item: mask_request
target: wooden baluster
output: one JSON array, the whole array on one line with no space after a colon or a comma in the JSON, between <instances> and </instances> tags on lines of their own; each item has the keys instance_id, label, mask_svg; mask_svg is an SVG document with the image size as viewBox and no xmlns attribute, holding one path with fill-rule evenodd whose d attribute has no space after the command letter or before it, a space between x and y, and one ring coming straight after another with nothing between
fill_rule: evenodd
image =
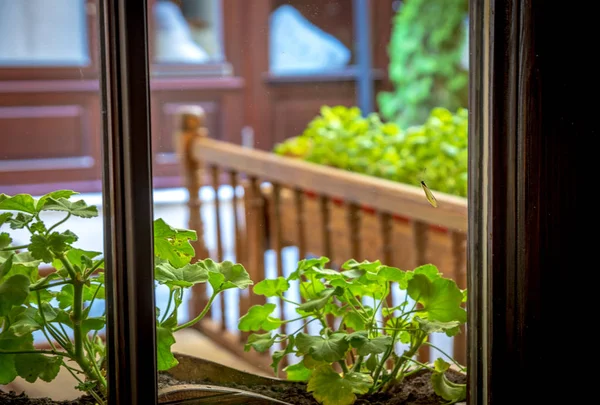
<instances>
[{"instance_id":1,"label":"wooden baluster","mask_svg":"<svg viewBox=\"0 0 600 405\"><path fill-rule=\"evenodd\" d=\"M332 249L330 217L330 211L329 198L324 195L319 195L319 203L321 214L322 224L322 228L323 254L331 260L330 265L333 264L333 253ZM334 325L334 318L332 314L328 314L326 317L326 320L329 327L333 329Z\"/></svg>"},{"instance_id":2,"label":"wooden baluster","mask_svg":"<svg viewBox=\"0 0 600 405\"><path fill-rule=\"evenodd\" d=\"M244 263L242 256L242 243L239 229L240 225L237 190L238 182L238 173L234 170L230 170L229 173L230 181L232 189L232 205L234 241L234 254L235 256L233 260L236 263ZM243 315L242 310L243 305L242 301L243 299L242 292L237 290L233 293L238 297L238 306L239 316Z\"/></svg>"},{"instance_id":3,"label":"wooden baluster","mask_svg":"<svg viewBox=\"0 0 600 405\"><path fill-rule=\"evenodd\" d=\"M296 227L298 234L298 255L300 261L306 258L306 244L305 221L305 192L301 189L298 188L294 190L295 204L297 223ZM304 325L304 332L308 334L308 325ZM305 300L301 295L300 302L304 304ZM300 279L299 282L303 282Z\"/></svg>"},{"instance_id":4,"label":"wooden baluster","mask_svg":"<svg viewBox=\"0 0 600 405\"><path fill-rule=\"evenodd\" d=\"M361 240L360 232L361 228L360 223L361 218L360 214L360 210L359 206L355 203L349 203L347 210L347 219L349 232L351 258L361 262L360 256L361 248L360 244Z\"/></svg>"},{"instance_id":5,"label":"wooden baluster","mask_svg":"<svg viewBox=\"0 0 600 405\"><path fill-rule=\"evenodd\" d=\"M426 256L428 240L428 224L417 221L412 222L412 230L414 246L415 260L415 267L427 264L427 254ZM418 353L418 360L425 363L430 361L430 350L429 346L423 345ZM417 307L422 307L419 303Z\"/></svg>"},{"instance_id":6,"label":"wooden baluster","mask_svg":"<svg viewBox=\"0 0 600 405\"><path fill-rule=\"evenodd\" d=\"M321 195L319 198L319 203L322 223L322 227L323 255L333 260L332 253L331 231L330 218L330 212L329 199L327 196Z\"/></svg>"},{"instance_id":7,"label":"wooden baluster","mask_svg":"<svg viewBox=\"0 0 600 405\"><path fill-rule=\"evenodd\" d=\"M459 288L465 289L467 285L466 252L466 241L467 237L466 233L457 231L450 231L451 245L451 251L453 262L453 273L452 277L456 282ZM461 333L453 337L453 358L462 365L466 365L467 357L467 352L466 329L464 325L461 328Z\"/></svg>"},{"instance_id":8,"label":"wooden baluster","mask_svg":"<svg viewBox=\"0 0 600 405\"><path fill-rule=\"evenodd\" d=\"M250 277L255 284L265 279L264 263L265 231L264 204L264 199L261 192L258 177L250 176L247 192L246 208L247 212L247 236L248 268ZM257 305L263 305L266 301L265 297L257 294L250 293L250 306Z\"/></svg>"},{"instance_id":9,"label":"wooden baluster","mask_svg":"<svg viewBox=\"0 0 600 405\"><path fill-rule=\"evenodd\" d=\"M197 240L191 243L195 251L195 260L209 258L209 253L205 242L203 221L201 216L202 204L199 194L200 189L204 180L204 165L193 157L194 144L201 138L208 137L208 131L205 126L205 113L201 107L187 106L180 109L175 117L177 130L173 138L176 153L180 163L180 170L184 186L188 193L188 228L197 232ZM192 293L189 302L189 313L198 314L203 310L208 301L205 283L195 284L192 289Z\"/></svg>"},{"instance_id":10,"label":"wooden baluster","mask_svg":"<svg viewBox=\"0 0 600 405\"><path fill-rule=\"evenodd\" d=\"M392 231L393 223L391 214L384 212L378 212L380 226L381 236L382 256L383 264L391 266L392 260ZM394 306L392 293L390 292L387 297L386 302L387 308L393 308ZM393 315L389 315L383 318L385 325ZM393 367L393 361L391 358L387 363L387 367Z\"/></svg>"},{"instance_id":11,"label":"wooden baluster","mask_svg":"<svg viewBox=\"0 0 600 405\"><path fill-rule=\"evenodd\" d=\"M240 231L239 204L237 193L238 181L238 175L236 171L232 170L229 172L231 185L233 192L232 199L232 203L234 235L235 263L243 263L243 252L242 239Z\"/></svg>"},{"instance_id":12,"label":"wooden baluster","mask_svg":"<svg viewBox=\"0 0 600 405\"><path fill-rule=\"evenodd\" d=\"M222 232L221 226L222 224L220 212L220 201L219 197L220 179L220 169L216 166L211 166L212 187L213 187L215 194L214 200L216 240L216 254L215 261L220 262L224 260L223 257ZM225 298L225 294L221 293L219 298L221 309L221 313L220 326L222 330L226 330L226 317Z\"/></svg>"},{"instance_id":13,"label":"wooden baluster","mask_svg":"<svg viewBox=\"0 0 600 405\"><path fill-rule=\"evenodd\" d=\"M304 201L305 195L303 189L295 189L294 191L297 220L298 244L298 250L299 260L302 260L306 258L306 248L305 217L305 206Z\"/></svg>"},{"instance_id":14,"label":"wooden baluster","mask_svg":"<svg viewBox=\"0 0 600 405\"><path fill-rule=\"evenodd\" d=\"M285 277L283 269L282 245L282 237L281 208L281 185L278 183L272 183L272 195L270 207L270 221L271 229L269 241L270 247L274 252L276 259L276 273L278 277ZM279 299L279 311L281 320L286 320L285 309L285 302L281 299ZM280 367L285 367L288 363L286 355L280 362ZM286 334L288 325L284 324L280 328L282 334Z\"/></svg>"},{"instance_id":15,"label":"wooden baluster","mask_svg":"<svg viewBox=\"0 0 600 405\"><path fill-rule=\"evenodd\" d=\"M384 212L378 212L381 235L382 257L383 264L386 265L391 266L392 261L393 259L392 254L393 250L392 241L392 229L393 223L391 214ZM391 292L387 298L386 303L389 308L393 308L393 298ZM386 317L386 321L390 317Z\"/></svg>"}]
</instances>

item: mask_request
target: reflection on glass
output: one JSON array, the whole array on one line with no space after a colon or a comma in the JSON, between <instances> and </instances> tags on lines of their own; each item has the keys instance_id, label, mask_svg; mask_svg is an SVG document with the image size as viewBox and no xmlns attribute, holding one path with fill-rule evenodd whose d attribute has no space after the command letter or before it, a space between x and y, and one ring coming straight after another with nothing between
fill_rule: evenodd
<instances>
[{"instance_id":1,"label":"reflection on glass","mask_svg":"<svg viewBox=\"0 0 600 405\"><path fill-rule=\"evenodd\" d=\"M296 73L306 73L340 69L347 65L351 58L351 51L340 40L321 29L312 23L291 5L282 5L271 14L270 21L270 71L275 74Z\"/></svg>"},{"instance_id":2,"label":"reflection on glass","mask_svg":"<svg viewBox=\"0 0 600 405\"><path fill-rule=\"evenodd\" d=\"M0 0L0 65L30 66L43 65L70 66L80 66L88 64L89 60L85 7L85 0L29 0L25 1L5 0Z\"/></svg>"},{"instance_id":3,"label":"reflection on glass","mask_svg":"<svg viewBox=\"0 0 600 405\"><path fill-rule=\"evenodd\" d=\"M216 0L158 0L154 5L153 10L155 29L155 62L164 63L199 64L223 60L223 53L221 41L221 17L220 2Z\"/></svg>"}]
</instances>

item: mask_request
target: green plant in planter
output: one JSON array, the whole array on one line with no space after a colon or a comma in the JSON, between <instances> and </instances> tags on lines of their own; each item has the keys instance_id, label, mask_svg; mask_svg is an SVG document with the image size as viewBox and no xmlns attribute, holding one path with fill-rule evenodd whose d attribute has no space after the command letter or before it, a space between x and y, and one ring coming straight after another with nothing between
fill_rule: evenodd
<instances>
[{"instance_id":1,"label":"green plant in planter","mask_svg":"<svg viewBox=\"0 0 600 405\"><path fill-rule=\"evenodd\" d=\"M411 127L403 131L394 123L383 123L378 114L372 113L364 118L358 108L339 106L332 107L324 106L321 110L321 114L313 119L301 135L290 138L275 146L274 152L279 155L299 157L306 161L403 183L418 186L421 180L425 180L428 186L434 190L463 197L467 196L468 126L468 114L466 109L460 108L454 113L444 108L434 108L422 125Z\"/></svg>"},{"instance_id":2,"label":"green plant in planter","mask_svg":"<svg viewBox=\"0 0 600 405\"><path fill-rule=\"evenodd\" d=\"M268 279L255 284L254 293L268 297L278 297L296 306L296 311L303 325L296 331L285 335L275 331L285 322L272 315L276 304L255 305L240 319L239 330L249 332L262 332L249 335L245 349L266 352L276 343L281 343L282 349L273 352L271 365L276 373L284 356L291 354L301 357L301 361L285 368L288 379L307 382L307 387L317 401L326 405L351 405L358 395L388 390L408 375L424 369L432 370L431 382L436 393L450 404L466 399L466 385L453 383L444 376L451 364L440 358L431 365L418 362L413 358L423 344L435 347L427 341L430 333L440 333L454 337L466 320L466 313L462 305L466 298L466 291L460 290L454 281L443 277L434 265L425 265L410 271L404 271L375 262L348 260L339 271L326 268L327 258L322 258L301 260L296 271L286 278ZM298 280L303 303L292 302L284 294L294 280ZM388 307L388 298L395 287L404 292L404 301L395 307ZM319 334L312 335L302 332L307 324L317 321L321 326ZM399 353L396 348L398 341L409 346ZM461 371L467 370L457 364Z\"/></svg>"},{"instance_id":3,"label":"green plant in planter","mask_svg":"<svg viewBox=\"0 0 600 405\"><path fill-rule=\"evenodd\" d=\"M72 201L73 191L61 190L47 194L37 200L26 194L11 196L0 194L0 227L8 226L13 230L27 230L30 235L29 243L19 246L13 246L10 232L0 232L0 384L7 384L19 376L30 382L40 379L49 382L56 377L61 367L66 368L79 382L77 388L92 395L98 403L104 404L106 396L105 344L98 334L106 325L106 316L92 316L90 312L94 301L105 298L103 260L100 252L82 250L73 246L79 237L69 230L61 230L71 217L90 218L98 215L97 208L86 204L83 200ZM197 239L195 231L173 228L158 218L154 224L155 281L170 288L168 305L162 317L157 307L157 361L159 370L168 370L178 363L170 350L175 340L173 333L196 323L206 315L214 299L226 289L235 288L245 289L252 284L247 272L241 265L230 262L217 263L209 259L191 262L195 252L190 242ZM193 319L183 324L178 324L177 317L184 290L196 284L209 282L213 292L205 308ZM50 344L50 350L35 349L33 334L40 330ZM50 211L64 212L65 216L52 225L43 218ZM41 263L51 264L57 271L43 278L38 274Z\"/></svg>"}]
</instances>

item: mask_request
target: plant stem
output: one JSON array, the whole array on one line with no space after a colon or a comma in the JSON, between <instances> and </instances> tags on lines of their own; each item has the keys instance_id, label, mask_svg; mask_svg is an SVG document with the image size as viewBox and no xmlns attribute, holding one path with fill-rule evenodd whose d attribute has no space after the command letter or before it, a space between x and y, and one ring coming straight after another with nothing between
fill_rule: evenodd
<instances>
[{"instance_id":1,"label":"plant stem","mask_svg":"<svg viewBox=\"0 0 600 405\"><path fill-rule=\"evenodd\" d=\"M364 359L364 357L363 355L359 355L357 359L352 368L352 371L355 371L360 372L360 368Z\"/></svg>"},{"instance_id":2,"label":"plant stem","mask_svg":"<svg viewBox=\"0 0 600 405\"><path fill-rule=\"evenodd\" d=\"M173 332L186 328L193 325L201 320L206 314L209 310L214 300L218 295L218 293L213 293L205 307L199 315L193 319L181 325L179 325L174 328L173 327Z\"/></svg>"},{"instance_id":3,"label":"plant stem","mask_svg":"<svg viewBox=\"0 0 600 405\"><path fill-rule=\"evenodd\" d=\"M45 354L57 356L61 356L73 359L73 356L66 352L62 352L57 350L38 350L34 349L30 350L8 350L0 349L0 354Z\"/></svg>"},{"instance_id":4,"label":"plant stem","mask_svg":"<svg viewBox=\"0 0 600 405\"><path fill-rule=\"evenodd\" d=\"M65 256L61 254L62 255L56 256L61 262L69 274L69 275L74 283L76 279L76 272L71 263L67 260Z\"/></svg>"},{"instance_id":5,"label":"plant stem","mask_svg":"<svg viewBox=\"0 0 600 405\"><path fill-rule=\"evenodd\" d=\"M349 370L344 360L337 361L340 365L344 373L345 374L349 373Z\"/></svg>"},{"instance_id":6,"label":"plant stem","mask_svg":"<svg viewBox=\"0 0 600 405\"><path fill-rule=\"evenodd\" d=\"M87 318L94 302L100 289L102 286L102 284L98 284L98 285L90 301L90 302L86 309L85 307L84 313L84 317Z\"/></svg>"},{"instance_id":7,"label":"plant stem","mask_svg":"<svg viewBox=\"0 0 600 405\"><path fill-rule=\"evenodd\" d=\"M167 306L163 315L160 321L160 324L164 323L167 318L170 308L172 304L173 299L174 291L175 290L171 289L169 291L169 296Z\"/></svg>"},{"instance_id":8,"label":"plant stem","mask_svg":"<svg viewBox=\"0 0 600 405\"><path fill-rule=\"evenodd\" d=\"M75 350L75 357L79 360L84 360L83 351L83 343L82 322L83 300L83 289L84 285L81 280L74 280L73 286L74 286L72 319L73 323L74 336Z\"/></svg>"},{"instance_id":9,"label":"plant stem","mask_svg":"<svg viewBox=\"0 0 600 405\"><path fill-rule=\"evenodd\" d=\"M29 245L23 245L19 246L13 246L7 247L0 249L0 251L4 252L5 251L12 251L17 250L24 249L29 247Z\"/></svg>"},{"instance_id":10,"label":"plant stem","mask_svg":"<svg viewBox=\"0 0 600 405\"><path fill-rule=\"evenodd\" d=\"M300 330L304 329L307 325L316 320L318 320L318 318L313 317L313 318L306 322L302 326L292 333L287 335L288 336L293 336L297 334Z\"/></svg>"},{"instance_id":11,"label":"plant stem","mask_svg":"<svg viewBox=\"0 0 600 405\"><path fill-rule=\"evenodd\" d=\"M301 304L291 300L284 297L282 293L281 295L280 293L279 298L282 300L289 303L297 306L301 305Z\"/></svg>"},{"instance_id":12,"label":"plant stem","mask_svg":"<svg viewBox=\"0 0 600 405\"><path fill-rule=\"evenodd\" d=\"M30 287L30 291L36 291L44 289L48 289L54 287L67 284L72 284L72 280L61 280L63 281L58 281L54 283L44 284L38 286Z\"/></svg>"},{"instance_id":13,"label":"plant stem","mask_svg":"<svg viewBox=\"0 0 600 405\"><path fill-rule=\"evenodd\" d=\"M46 236L50 234L50 232L60 225L67 221L71 216L71 213L68 213L66 217L62 220L56 223L52 226L46 231Z\"/></svg>"},{"instance_id":14,"label":"plant stem","mask_svg":"<svg viewBox=\"0 0 600 405\"><path fill-rule=\"evenodd\" d=\"M100 259L92 268L90 268L88 272L86 272L84 279L86 279L91 276L94 272L94 271L98 269L98 267L104 263L104 259Z\"/></svg>"},{"instance_id":15,"label":"plant stem","mask_svg":"<svg viewBox=\"0 0 600 405\"><path fill-rule=\"evenodd\" d=\"M53 350L57 350L50 338L46 332L45 328L47 328L49 332L52 336L65 350L69 351L70 346L68 343L69 340L68 337L66 339L58 333L52 329L51 325L47 322L42 308L41 301L41 296L39 291L36 291L36 295L38 306L38 311L42 320L43 324L41 330L44 335L48 341L49 345L51 346Z\"/></svg>"},{"instance_id":16,"label":"plant stem","mask_svg":"<svg viewBox=\"0 0 600 405\"><path fill-rule=\"evenodd\" d=\"M101 372L98 367L96 358L95 357L95 352L93 347L89 340L88 336L85 336L85 342L87 349L89 358L95 371L101 385L102 385L104 390L107 388L107 383L105 378L103 377Z\"/></svg>"},{"instance_id":17,"label":"plant stem","mask_svg":"<svg viewBox=\"0 0 600 405\"><path fill-rule=\"evenodd\" d=\"M451 361L462 371L466 370L465 369L465 367L461 365L455 360L445 352L435 345L434 345L429 342L424 342L424 344L429 346L432 347L440 352L444 355Z\"/></svg>"}]
</instances>

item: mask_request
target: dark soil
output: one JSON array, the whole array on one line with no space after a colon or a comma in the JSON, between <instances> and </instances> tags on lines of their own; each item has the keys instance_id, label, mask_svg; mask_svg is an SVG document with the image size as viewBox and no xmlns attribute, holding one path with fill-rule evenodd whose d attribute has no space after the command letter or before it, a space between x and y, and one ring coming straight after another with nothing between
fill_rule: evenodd
<instances>
[{"instance_id":1,"label":"dark soil","mask_svg":"<svg viewBox=\"0 0 600 405\"><path fill-rule=\"evenodd\" d=\"M430 383L431 372L423 371L410 376L400 384L392 388L391 392L359 396L354 405L439 405L446 401L434 393ZM306 390L306 384L302 383L251 386L253 387L233 383L229 384L220 384L223 386L246 390L296 405L318 405L317 401ZM30 398L23 393L19 394L13 392L7 393L0 391L0 405L94 405L95 401L89 396L83 396L78 399L70 401L55 401L49 398ZM194 382L177 380L165 373L159 373L158 384L159 388L182 384L194 384ZM451 381L459 383L466 383L466 376L451 370L447 372L447 376ZM206 383L215 385L212 381Z\"/></svg>"},{"instance_id":2,"label":"dark soil","mask_svg":"<svg viewBox=\"0 0 600 405\"><path fill-rule=\"evenodd\" d=\"M96 403L91 396L84 396L78 399L70 401L56 401L49 398L29 398L25 393L18 394L13 391L7 393L0 390L0 404L3 405L93 405Z\"/></svg>"},{"instance_id":3,"label":"dark soil","mask_svg":"<svg viewBox=\"0 0 600 405\"><path fill-rule=\"evenodd\" d=\"M400 384L392 388L390 392L359 396L354 405L438 405L447 402L435 394L430 384L431 372L424 370L408 377ZM250 387L232 383L233 384L219 384L228 387L246 390L296 405L318 405L317 401L306 390L306 384L302 383L271 385L272 386L263 385ZM179 381L166 374L160 373L159 378L159 388L181 384L193 384L193 382L185 381ZM466 375L450 370L446 374L449 380L458 383L466 383ZM215 385L212 381L206 383Z\"/></svg>"}]
</instances>

